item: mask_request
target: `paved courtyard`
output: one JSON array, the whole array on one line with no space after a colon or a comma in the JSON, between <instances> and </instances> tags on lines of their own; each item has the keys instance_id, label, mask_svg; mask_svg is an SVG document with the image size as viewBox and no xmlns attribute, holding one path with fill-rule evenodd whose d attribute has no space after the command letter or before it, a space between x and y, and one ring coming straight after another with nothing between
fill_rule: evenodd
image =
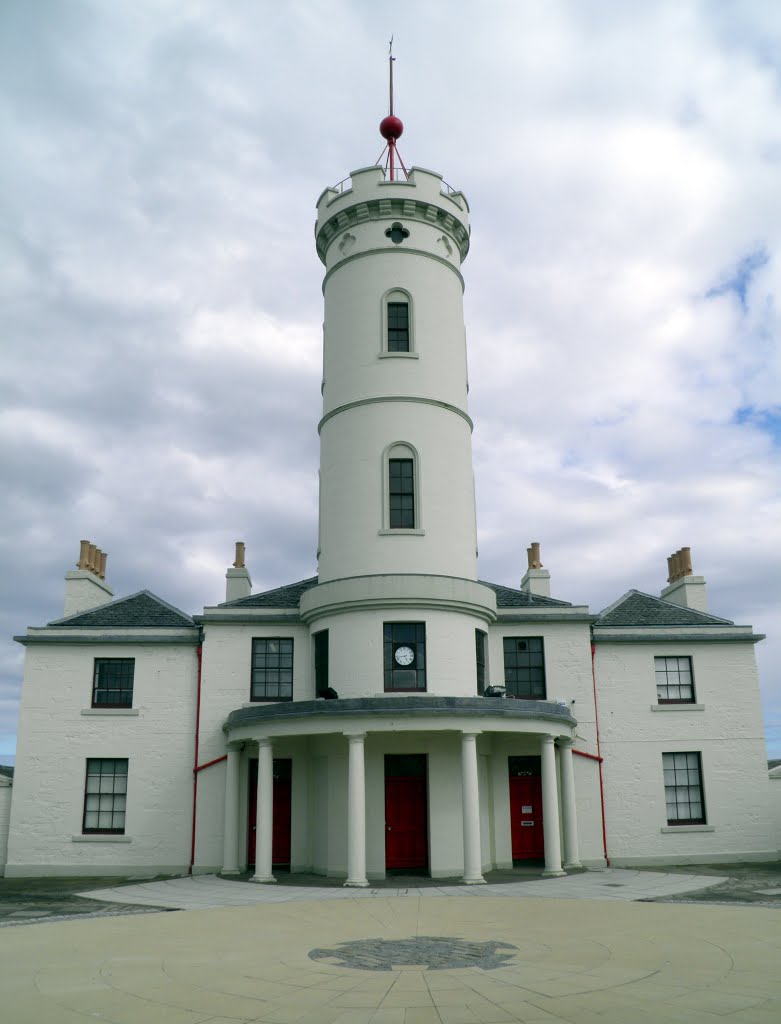
<instances>
[{"instance_id":1,"label":"paved courtyard","mask_svg":"<svg viewBox=\"0 0 781 1024\"><path fill-rule=\"evenodd\" d=\"M320 900L371 899L388 897L392 893L401 897L454 897L524 899L535 897L598 900L635 900L675 896L708 889L727 881L727 876L688 874L620 869L606 871L590 871L549 879L534 877L477 886L458 884L437 884L429 879L401 878L385 880L380 886L363 889L346 889L340 883L324 885L316 878L309 879L310 884L290 884L260 885L229 880L210 875L200 875L156 881L129 886L100 888L82 891L80 895L114 904L122 903L171 909L209 909L218 907Z\"/></svg>"},{"instance_id":2,"label":"paved courtyard","mask_svg":"<svg viewBox=\"0 0 781 1024\"><path fill-rule=\"evenodd\" d=\"M781 914L767 907L684 905L637 902L674 885L697 885L697 875L613 871L499 886L418 888L414 886L355 891L333 887L257 886L209 878L175 879L103 891L114 905L120 896L138 906L155 899L167 905L211 907L183 912L54 921L0 930L0 1018L9 1024L81 1024L92 1022L170 1024L494 1024L523 1021L527 1024L629 1024L653 1022L776 1024L781 1017ZM242 894L243 905L226 905L234 894Z\"/></svg>"}]
</instances>

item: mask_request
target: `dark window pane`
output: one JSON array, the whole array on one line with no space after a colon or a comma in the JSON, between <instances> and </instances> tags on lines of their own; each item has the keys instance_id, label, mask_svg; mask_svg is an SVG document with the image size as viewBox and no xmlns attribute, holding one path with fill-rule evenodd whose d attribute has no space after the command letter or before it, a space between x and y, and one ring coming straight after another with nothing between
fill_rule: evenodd
<instances>
[{"instance_id":1,"label":"dark window pane","mask_svg":"<svg viewBox=\"0 0 781 1024\"><path fill-rule=\"evenodd\" d=\"M697 824L705 824L705 811L701 778L701 765L699 752L688 752L684 753L663 753L663 776L667 819L668 825Z\"/></svg>"},{"instance_id":2,"label":"dark window pane","mask_svg":"<svg viewBox=\"0 0 781 1024\"><path fill-rule=\"evenodd\" d=\"M387 349L392 352L409 351L409 307L407 302L387 302Z\"/></svg>"},{"instance_id":3,"label":"dark window pane","mask_svg":"<svg viewBox=\"0 0 781 1024\"><path fill-rule=\"evenodd\" d=\"M426 689L425 639L425 623L397 623L384 623L383 631L384 645L384 682L386 691L399 690L413 691ZM395 657L396 651L401 647L409 648L412 653L412 661L406 665L400 664Z\"/></svg>"},{"instance_id":4,"label":"dark window pane","mask_svg":"<svg viewBox=\"0 0 781 1024\"><path fill-rule=\"evenodd\" d=\"M485 688L486 652L486 634L480 630L475 630L476 673L477 691L478 695L483 695Z\"/></svg>"},{"instance_id":5,"label":"dark window pane","mask_svg":"<svg viewBox=\"0 0 781 1024\"><path fill-rule=\"evenodd\" d=\"M504 664L504 682L508 696L527 699L546 699L546 685L544 661L544 647L542 638L530 638L504 637L503 642Z\"/></svg>"},{"instance_id":6,"label":"dark window pane","mask_svg":"<svg viewBox=\"0 0 781 1024\"><path fill-rule=\"evenodd\" d=\"M134 671L134 658L129 658L95 658L94 669L92 699L92 706L125 707L132 707Z\"/></svg>"},{"instance_id":7,"label":"dark window pane","mask_svg":"<svg viewBox=\"0 0 781 1024\"><path fill-rule=\"evenodd\" d=\"M655 657L654 662L657 697L659 703L694 703L695 699L692 674L691 657Z\"/></svg>"},{"instance_id":8,"label":"dark window pane","mask_svg":"<svg viewBox=\"0 0 781 1024\"><path fill-rule=\"evenodd\" d=\"M82 831L86 833L95 832L124 833L125 825L126 795L128 768L128 759L94 759L87 759Z\"/></svg>"},{"instance_id":9,"label":"dark window pane","mask_svg":"<svg viewBox=\"0 0 781 1024\"><path fill-rule=\"evenodd\" d=\"M414 473L413 459L388 459L389 508L389 525L391 529L415 529Z\"/></svg>"},{"instance_id":10,"label":"dark window pane","mask_svg":"<svg viewBox=\"0 0 781 1024\"><path fill-rule=\"evenodd\" d=\"M254 638L252 647L250 700L255 701L284 700L292 700L293 664L293 638Z\"/></svg>"}]
</instances>

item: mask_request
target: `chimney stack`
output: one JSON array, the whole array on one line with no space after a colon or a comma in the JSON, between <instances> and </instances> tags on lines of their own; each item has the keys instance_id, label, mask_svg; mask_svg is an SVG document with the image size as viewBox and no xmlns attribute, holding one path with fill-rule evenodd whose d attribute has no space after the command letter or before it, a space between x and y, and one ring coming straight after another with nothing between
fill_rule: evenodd
<instances>
[{"instance_id":1,"label":"chimney stack","mask_svg":"<svg viewBox=\"0 0 781 1024\"><path fill-rule=\"evenodd\" d=\"M245 564L245 542L237 541L235 547L235 557L232 567L227 568L226 577L226 603L250 596L252 588L252 581Z\"/></svg>"},{"instance_id":2,"label":"chimney stack","mask_svg":"<svg viewBox=\"0 0 781 1024\"><path fill-rule=\"evenodd\" d=\"M664 600L702 612L707 612L707 600L704 577L693 575L691 556L691 549L687 546L679 549L667 558L668 572L668 586L663 589L660 596Z\"/></svg>"},{"instance_id":3,"label":"chimney stack","mask_svg":"<svg viewBox=\"0 0 781 1024\"><path fill-rule=\"evenodd\" d=\"M521 591L546 597L550 597L550 572L542 567L539 542L532 542L527 551L528 567L520 585Z\"/></svg>"},{"instance_id":4,"label":"chimney stack","mask_svg":"<svg viewBox=\"0 0 781 1024\"><path fill-rule=\"evenodd\" d=\"M79 557L75 571L67 572L65 578L65 594L64 613L65 617L81 613L109 602L113 597L113 589L105 582L107 555L88 540L81 540Z\"/></svg>"}]
</instances>

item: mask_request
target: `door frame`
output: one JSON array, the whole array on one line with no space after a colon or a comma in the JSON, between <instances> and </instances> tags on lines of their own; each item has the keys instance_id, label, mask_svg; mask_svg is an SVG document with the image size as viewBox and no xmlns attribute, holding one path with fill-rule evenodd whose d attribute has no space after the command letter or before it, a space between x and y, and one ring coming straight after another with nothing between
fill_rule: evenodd
<instances>
[{"instance_id":1,"label":"door frame","mask_svg":"<svg viewBox=\"0 0 781 1024\"><path fill-rule=\"evenodd\" d=\"M508 822L510 837L510 852L513 865L531 863L544 861L544 822L542 800L542 770L541 757L537 755L508 755L508 802L509 818ZM515 778L534 778L539 780L540 793L539 798L539 807L533 811L535 822L535 840L539 840L539 851L527 857L515 857L513 846L513 786L511 781Z\"/></svg>"},{"instance_id":2,"label":"door frame","mask_svg":"<svg viewBox=\"0 0 781 1024\"><path fill-rule=\"evenodd\" d=\"M274 773L273 786L272 860L272 866L276 868L289 868L292 861L292 757L273 758ZM256 864L256 834L252 835L257 821L257 784L258 758L249 758L247 775L248 785L246 855L248 868ZM290 850L290 859L286 861L273 861L273 835L280 803L278 798L281 787L277 783L287 781L289 811L288 815L289 823L288 846ZM289 779L277 779L276 774L280 762L288 762L284 770Z\"/></svg>"},{"instance_id":3,"label":"door frame","mask_svg":"<svg viewBox=\"0 0 781 1024\"><path fill-rule=\"evenodd\" d=\"M427 753L413 753L409 754L383 754L383 821L384 841L383 848L386 872L415 873L429 875L431 863L430 834L430 811L428 757ZM389 778L416 780L421 780L424 807L421 834L419 836L425 849L425 862L418 865L393 867L388 865L388 836L389 828L387 822L387 783ZM419 769L409 774L405 774L401 771L388 774L388 759L398 759L396 767L403 768L402 762L407 759L417 762Z\"/></svg>"}]
</instances>

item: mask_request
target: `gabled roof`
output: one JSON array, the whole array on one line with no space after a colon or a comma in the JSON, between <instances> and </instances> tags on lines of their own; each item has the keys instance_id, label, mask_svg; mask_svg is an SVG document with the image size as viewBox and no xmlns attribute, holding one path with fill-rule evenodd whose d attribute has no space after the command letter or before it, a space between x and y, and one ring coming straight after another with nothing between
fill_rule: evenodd
<instances>
[{"instance_id":1,"label":"gabled roof","mask_svg":"<svg viewBox=\"0 0 781 1024\"><path fill-rule=\"evenodd\" d=\"M146 589L134 594L77 614L50 622L48 626L71 627L193 627L195 624L192 618Z\"/></svg>"},{"instance_id":2,"label":"gabled roof","mask_svg":"<svg viewBox=\"0 0 781 1024\"><path fill-rule=\"evenodd\" d=\"M732 621L702 612L631 589L617 601L602 611L594 624L596 626L681 626L734 625Z\"/></svg>"},{"instance_id":3,"label":"gabled roof","mask_svg":"<svg viewBox=\"0 0 781 1024\"><path fill-rule=\"evenodd\" d=\"M219 608L298 608L301 596L307 591L318 584L318 576L293 583L267 591L220 604Z\"/></svg>"},{"instance_id":4,"label":"gabled roof","mask_svg":"<svg viewBox=\"0 0 781 1024\"><path fill-rule=\"evenodd\" d=\"M572 603L532 593L480 580L481 584L490 588L496 593L497 607L503 608L526 607L572 607Z\"/></svg>"},{"instance_id":5,"label":"gabled roof","mask_svg":"<svg viewBox=\"0 0 781 1024\"><path fill-rule=\"evenodd\" d=\"M298 608L301 597L306 591L318 585L318 576L232 601L219 604L219 608ZM498 607L514 608L519 607L572 607L571 603L483 581L478 581L496 592Z\"/></svg>"}]
</instances>

